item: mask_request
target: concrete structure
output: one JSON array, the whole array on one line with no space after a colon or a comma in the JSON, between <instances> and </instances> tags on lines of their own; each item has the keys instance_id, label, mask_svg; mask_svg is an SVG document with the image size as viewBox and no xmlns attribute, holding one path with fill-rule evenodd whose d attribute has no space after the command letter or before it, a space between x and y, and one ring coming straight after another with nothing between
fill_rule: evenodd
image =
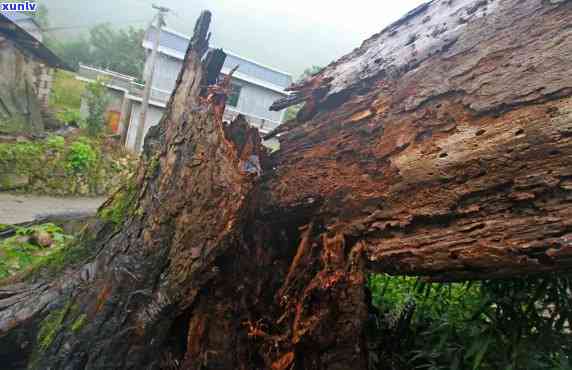
<instances>
[{"instance_id":1,"label":"concrete structure","mask_svg":"<svg viewBox=\"0 0 572 370\"><path fill-rule=\"evenodd\" d=\"M103 79L108 90L109 103L106 110L106 114L108 122L117 116L118 124L116 133L120 135L128 148L134 149L135 143L135 129L131 130L131 135L127 137L127 132L131 126L136 127L140 111L141 104L141 97L144 86L137 82L136 78L109 70L80 64L76 78L81 81L89 83L95 81L99 78ZM148 114L148 122L158 122L162 116L168 100L171 94L153 89ZM83 99L82 101L82 116L86 117L88 113L86 103ZM161 99L157 101L157 95Z\"/></svg>"},{"instance_id":2,"label":"concrete structure","mask_svg":"<svg viewBox=\"0 0 572 370\"><path fill-rule=\"evenodd\" d=\"M234 66L239 65L239 69L234 73L232 81L233 92L228 100L224 118L229 121L239 114L244 115L250 124L258 128L262 133L268 133L282 123L284 112L274 112L267 110L274 101L289 94L284 91L292 82L291 75L234 54L225 50L227 57L221 74L228 73ZM121 134L127 148L134 150L141 150L135 147L136 134L140 116L142 95L144 85L138 83L135 77L123 75L115 72L84 65L80 65L77 79L89 82L103 76L110 91L111 102L107 110L108 116L120 116L117 134ZM163 115L169 99L175 87L189 41L188 37L168 29L163 29L160 38L159 52L151 92L151 97L144 130L145 135L149 128L159 123ZM157 33L156 28L150 28L143 43L149 55L153 40ZM149 57L144 68L150 68Z\"/></svg>"},{"instance_id":3,"label":"concrete structure","mask_svg":"<svg viewBox=\"0 0 572 370\"><path fill-rule=\"evenodd\" d=\"M228 121L238 114L243 114L251 124L259 128L262 132L266 133L274 129L282 122L284 112L272 112L267 110L274 101L288 95L284 90L292 83L292 75L237 55L226 50L227 58L222 70L222 74L228 73L234 66L239 65L239 69L233 74L232 84L233 92L228 100L225 117ZM160 45L152 87L150 108L145 125L145 133L152 126L157 124L161 118L169 98L174 89L189 42L189 37L172 30L163 28L160 34ZM126 140L127 147L134 149L135 138L138 124L140 108L140 99L133 98ZM152 27L147 31L143 46L149 54L154 40L158 33L156 27ZM145 68L150 68L148 57ZM137 96L141 94L131 94Z\"/></svg>"},{"instance_id":4,"label":"concrete structure","mask_svg":"<svg viewBox=\"0 0 572 370\"><path fill-rule=\"evenodd\" d=\"M16 17L11 13L10 18L0 12L0 103L0 118L3 122L12 121L17 117L20 124L24 123L33 129L41 130L43 126L40 114L41 109L47 107L52 81L53 70L57 68L70 70L70 68L53 53L40 41L41 33L35 36L20 26L27 27L33 32L39 31L39 27L30 17L24 18ZM14 22L12 18L21 20L19 24Z\"/></svg>"},{"instance_id":5,"label":"concrete structure","mask_svg":"<svg viewBox=\"0 0 572 370\"><path fill-rule=\"evenodd\" d=\"M121 74L110 70L84 65L80 63L76 79L87 83L96 81L99 78L103 79L108 89L108 94L109 102L105 112L108 123L116 133L121 135L123 139L125 138L126 128L130 120L132 107L132 100L136 100L138 97L134 95L142 86L136 82L136 78L131 76ZM81 113L84 118L88 116L87 102L82 97L81 109Z\"/></svg>"},{"instance_id":6,"label":"concrete structure","mask_svg":"<svg viewBox=\"0 0 572 370\"><path fill-rule=\"evenodd\" d=\"M0 13L17 25L31 35L38 41L43 42L43 34L40 26L35 19L35 18L28 13L22 12L5 11Z\"/></svg>"},{"instance_id":7,"label":"concrete structure","mask_svg":"<svg viewBox=\"0 0 572 370\"><path fill-rule=\"evenodd\" d=\"M49 94L51 89L53 68L50 68L50 62L63 63L49 56L45 56L41 61L36 58L18 58L18 61L12 60L12 62L7 63L11 68L15 69L13 75L19 79L23 77L16 72L27 71L28 81L31 82L40 101L43 105L47 106ZM16 34L24 35L23 31L41 43L43 39L42 31L39 25L33 17L27 13L17 12L6 12L1 12L7 25L11 22L20 28ZM13 38L11 39L15 41L12 45L15 49L20 48L25 56L29 47L24 43L30 42L29 38L25 41L22 37L17 41ZM8 50L8 45L3 45L2 51L3 55L9 54L16 55L12 52ZM3 69L3 73L8 72Z\"/></svg>"}]
</instances>

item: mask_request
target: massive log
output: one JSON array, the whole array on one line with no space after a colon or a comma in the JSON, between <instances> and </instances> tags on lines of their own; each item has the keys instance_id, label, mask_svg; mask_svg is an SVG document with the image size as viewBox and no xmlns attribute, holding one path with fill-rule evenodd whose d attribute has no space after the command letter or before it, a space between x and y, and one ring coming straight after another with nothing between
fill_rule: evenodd
<instances>
[{"instance_id":1,"label":"massive log","mask_svg":"<svg viewBox=\"0 0 572 370\"><path fill-rule=\"evenodd\" d=\"M262 149L260 137L240 118L227 126L221 121L227 90L225 81L210 87L222 54L207 55L210 12L200 15L174 95L162 123L147 136L143 161L136 182L110 200L100 212L102 216L123 210L120 224L102 220L88 241L93 258L54 279L45 278L0 289L0 356L8 368L67 369L370 369L366 326L369 301L364 286L368 271L424 276L434 280L490 279L572 268L572 82L566 73L572 64L572 2L539 0L440 0L423 5L303 83L293 87L294 97L275 104L276 109L307 99L297 119L277 129L282 148L270 156Z\"/></svg>"}]
</instances>

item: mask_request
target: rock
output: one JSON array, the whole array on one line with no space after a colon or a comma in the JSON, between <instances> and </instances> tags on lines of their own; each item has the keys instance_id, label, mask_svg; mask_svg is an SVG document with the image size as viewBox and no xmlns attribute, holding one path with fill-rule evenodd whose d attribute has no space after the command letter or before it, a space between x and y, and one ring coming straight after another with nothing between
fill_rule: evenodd
<instances>
[{"instance_id":1,"label":"rock","mask_svg":"<svg viewBox=\"0 0 572 370\"><path fill-rule=\"evenodd\" d=\"M89 185L87 183L83 182L79 184L78 194L83 195L89 195L90 193Z\"/></svg>"},{"instance_id":2,"label":"rock","mask_svg":"<svg viewBox=\"0 0 572 370\"><path fill-rule=\"evenodd\" d=\"M29 184L29 175L20 175L12 173L8 173L6 174L0 174L0 190L10 190L24 187Z\"/></svg>"},{"instance_id":3,"label":"rock","mask_svg":"<svg viewBox=\"0 0 572 370\"><path fill-rule=\"evenodd\" d=\"M33 243L41 247L46 248L50 247L54 242L52 237L48 232L44 231L38 231L36 232L35 232L31 240Z\"/></svg>"}]
</instances>

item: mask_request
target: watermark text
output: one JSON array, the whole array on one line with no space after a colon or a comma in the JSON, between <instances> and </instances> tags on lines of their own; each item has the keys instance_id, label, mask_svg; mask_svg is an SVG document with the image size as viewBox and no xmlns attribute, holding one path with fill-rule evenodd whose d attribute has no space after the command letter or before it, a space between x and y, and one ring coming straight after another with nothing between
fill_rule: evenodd
<instances>
[{"instance_id":1,"label":"watermark text","mask_svg":"<svg viewBox=\"0 0 572 370\"><path fill-rule=\"evenodd\" d=\"M4 2L0 2L0 11L5 12L35 12L37 9L37 4L34 2L26 1L24 2L9 2L11 3Z\"/></svg>"}]
</instances>

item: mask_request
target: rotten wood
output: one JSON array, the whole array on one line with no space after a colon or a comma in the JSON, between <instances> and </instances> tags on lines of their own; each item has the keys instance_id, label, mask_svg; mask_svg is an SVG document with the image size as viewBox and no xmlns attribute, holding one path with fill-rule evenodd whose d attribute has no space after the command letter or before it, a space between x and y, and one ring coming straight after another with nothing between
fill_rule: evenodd
<instances>
[{"instance_id":1,"label":"rotten wood","mask_svg":"<svg viewBox=\"0 0 572 370\"><path fill-rule=\"evenodd\" d=\"M267 207L291 208L312 201L318 214L334 215L327 222L326 229L362 240L366 245L366 255L370 269L391 273L427 276L435 280L456 280L511 277L517 274L570 269L571 265L572 239L570 178L572 174L571 123L572 82L567 76L572 60L572 40L567 25L572 19L571 2L531 1L438 1L423 5L398 22L368 40L360 47L296 88L308 96L318 88L323 97L314 103L315 118L306 122L292 121L280 128L281 151L274 157L275 175L266 185L274 190Z\"/></svg>"}]
</instances>

